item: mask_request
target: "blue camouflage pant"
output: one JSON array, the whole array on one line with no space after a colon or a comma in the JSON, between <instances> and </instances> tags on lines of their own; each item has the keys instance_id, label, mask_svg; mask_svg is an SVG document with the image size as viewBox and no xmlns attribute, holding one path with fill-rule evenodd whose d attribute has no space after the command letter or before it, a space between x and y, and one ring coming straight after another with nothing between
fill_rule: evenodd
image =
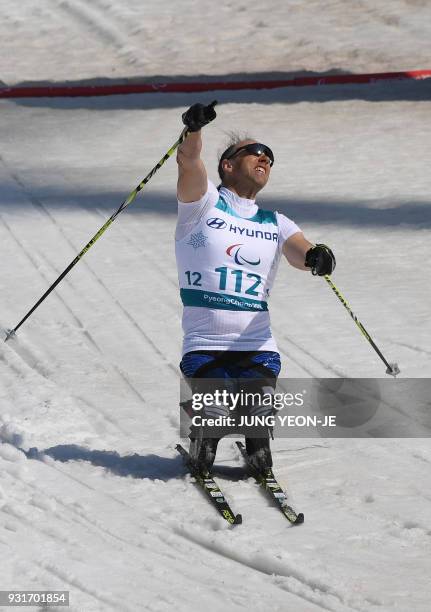
<instances>
[{"instance_id":1,"label":"blue camouflage pant","mask_svg":"<svg viewBox=\"0 0 431 612\"><path fill-rule=\"evenodd\" d=\"M274 389L281 366L279 353L271 351L194 351L185 354L181 362L180 367L193 392L214 381L215 386L225 388L234 392L244 391L250 393L272 393ZM194 428L190 435L190 453L195 461L202 464L205 468L210 469L215 458L218 441L227 433L221 429L217 437L206 437L204 429L198 430ZM253 431L253 436L245 432L246 440L246 448L249 455L261 468L272 467L272 460L269 444L269 430L266 426ZM229 406L217 404L205 408L205 416L210 417L227 416L229 412ZM242 406L240 410L247 411L250 416L265 416L272 413L272 407L258 405L251 408ZM212 379L204 383L201 379Z\"/></svg>"}]
</instances>

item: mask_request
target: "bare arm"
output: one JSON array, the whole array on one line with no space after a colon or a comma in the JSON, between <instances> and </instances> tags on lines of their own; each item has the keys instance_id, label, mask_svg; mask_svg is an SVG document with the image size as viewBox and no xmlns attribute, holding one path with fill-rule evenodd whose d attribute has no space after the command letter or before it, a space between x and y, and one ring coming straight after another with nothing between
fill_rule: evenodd
<instances>
[{"instance_id":1,"label":"bare arm","mask_svg":"<svg viewBox=\"0 0 431 612\"><path fill-rule=\"evenodd\" d=\"M310 271L310 267L305 267L305 256L308 250L315 246L305 238L302 232L297 232L285 241L283 247L283 253L291 265L298 269L306 271Z\"/></svg>"},{"instance_id":2,"label":"bare arm","mask_svg":"<svg viewBox=\"0 0 431 612\"><path fill-rule=\"evenodd\" d=\"M201 131L197 131L189 133L185 140L178 148L177 152L178 174L177 194L178 198L181 202L194 202L202 198L205 194L207 190L208 181L205 167L200 157L202 146Z\"/></svg>"}]
</instances>

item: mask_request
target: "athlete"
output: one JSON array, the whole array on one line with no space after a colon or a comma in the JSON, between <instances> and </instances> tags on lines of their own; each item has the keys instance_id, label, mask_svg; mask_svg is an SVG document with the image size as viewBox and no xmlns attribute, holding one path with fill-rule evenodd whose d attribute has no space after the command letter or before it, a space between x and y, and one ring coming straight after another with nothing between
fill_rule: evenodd
<instances>
[{"instance_id":1,"label":"athlete","mask_svg":"<svg viewBox=\"0 0 431 612\"><path fill-rule=\"evenodd\" d=\"M182 117L189 134L177 150L178 176L177 194L178 202L178 219L176 229L176 254L181 298L183 303L183 327L184 335L181 370L193 389L200 379L250 381L253 391L274 388L281 365L277 346L271 331L267 302L281 256L296 268L319 275L331 274L336 264L332 251L323 244L314 245L306 239L298 226L284 215L259 208L255 201L257 194L267 185L275 157L269 147L252 139L233 140L221 156L218 168L221 183L217 189L208 179L204 164L200 156L202 146L201 129L216 117L214 103L207 106L198 103L190 107ZM203 473L210 473L220 436L207 436L204 428L191 433L190 454ZM263 427L257 434L246 436L246 450L255 468L263 473L272 467L269 430ZM206 409L209 416L228 416L229 408L218 403ZM257 406L251 409L253 414L267 414L270 408Z\"/></svg>"}]
</instances>

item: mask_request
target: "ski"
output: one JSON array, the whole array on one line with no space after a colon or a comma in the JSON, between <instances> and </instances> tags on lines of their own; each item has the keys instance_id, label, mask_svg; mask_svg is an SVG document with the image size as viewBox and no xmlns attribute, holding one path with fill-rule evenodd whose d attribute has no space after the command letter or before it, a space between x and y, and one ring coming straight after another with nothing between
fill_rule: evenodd
<instances>
[{"instance_id":1,"label":"ski","mask_svg":"<svg viewBox=\"0 0 431 612\"><path fill-rule=\"evenodd\" d=\"M175 448L183 457L184 463L196 481L196 482L204 492L222 517L231 525L237 525L242 523L242 518L241 514L235 515L225 498L219 487L210 474L204 474L200 472L194 464L188 452L179 444Z\"/></svg>"},{"instance_id":2,"label":"ski","mask_svg":"<svg viewBox=\"0 0 431 612\"><path fill-rule=\"evenodd\" d=\"M281 511L291 524L296 525L304 523L304 517L303 513L297 514L288 504L286 495L282 488L277 481L271 469L267 470L267 474L262 474L256 471L251 463L245 447L243 443L237 441L236 444L240 451L249 469L251 474L259 485L264 489L277 504Z\"/></svg>"}]
</instances>

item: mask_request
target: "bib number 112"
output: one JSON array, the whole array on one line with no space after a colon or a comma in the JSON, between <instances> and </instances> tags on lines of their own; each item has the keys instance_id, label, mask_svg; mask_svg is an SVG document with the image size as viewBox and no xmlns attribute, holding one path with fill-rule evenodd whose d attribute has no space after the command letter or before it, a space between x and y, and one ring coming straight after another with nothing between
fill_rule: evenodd
<instances>
[{"instance_id":1,"label":"bib number 112","mask_svg":"<svg viewBox=\"0 0 431 612\"><path fill-rule=\"evenodd\" d=\"M256 289L262 282L261 278L258 274L250 273L244 274L242 270L234 269L236 270L230 270L230 275L234 277L235 284L234 289L235 293L240 293L244 291L245 294L255 296L259 295ZM220 274L219 289L222 291L226 290L228 282L228 268L224 266L214 269ZM254 281L247 289L243 290L244 275L246 279Z\"/></svg>"}]
</instances>

